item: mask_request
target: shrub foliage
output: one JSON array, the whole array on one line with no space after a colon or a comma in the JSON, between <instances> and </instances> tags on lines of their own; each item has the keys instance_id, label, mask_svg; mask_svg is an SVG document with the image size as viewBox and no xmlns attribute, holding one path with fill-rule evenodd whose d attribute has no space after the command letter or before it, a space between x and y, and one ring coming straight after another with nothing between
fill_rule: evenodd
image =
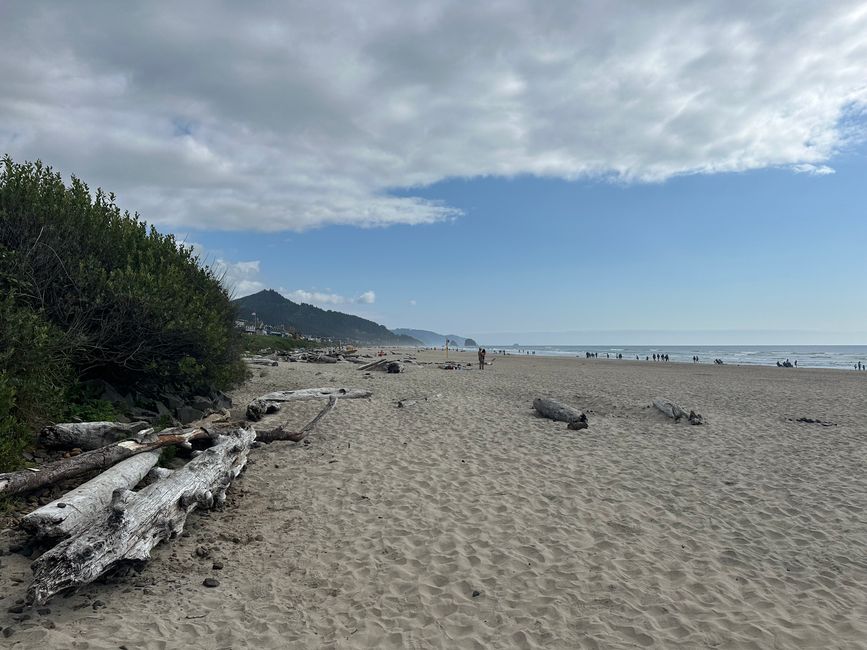
<instances>
[{"instance_id":1,"label":"shrub foliage","mask_svg":"<svg viewBox=\"0 0 867 650\"><path fill-rule=\"evenodd\" d=\"M98 190L93 195L85 183L74 177L68 187L52 169L38 162L17 164L5 156L0 173L0 297L0 399L0 445L22 440L23 432L62 413L66 397L80 381L98 378L143 392L169 389L185 394L228 387L244 377L240 336L234 327L235 311L215 271L199 261L191 248L179 244L172 235L161 234L138 217L118 209L114 195Z\"/></svg>"}]
</instances>

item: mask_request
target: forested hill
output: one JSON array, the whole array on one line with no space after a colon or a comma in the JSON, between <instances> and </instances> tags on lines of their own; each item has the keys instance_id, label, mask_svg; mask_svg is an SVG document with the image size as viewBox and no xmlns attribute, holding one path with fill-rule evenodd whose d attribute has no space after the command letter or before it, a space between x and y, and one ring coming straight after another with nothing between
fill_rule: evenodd
<instances>
[{"instance_id":1,"label":"forested hill","mask_svg":"<svg viewBox=\"0 0 867 650\"><path fill-rule=\"evenodd\" d=\"M273 327L291 327L305 335L365 344L418 346L420 342L412 337L396 335L385 327L374 322L360 317L335 311L326 310L304 303L296 303L286 298L276 291L268 289L233 301L238 310L239 319L252 320L254 312L258 320Z\"/></svg>"}]
</instances>

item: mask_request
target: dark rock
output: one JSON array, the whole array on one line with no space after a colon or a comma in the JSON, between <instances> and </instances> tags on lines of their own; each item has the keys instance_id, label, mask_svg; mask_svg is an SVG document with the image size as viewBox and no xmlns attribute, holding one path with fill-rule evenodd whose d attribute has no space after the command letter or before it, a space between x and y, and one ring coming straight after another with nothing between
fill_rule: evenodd
<instances>
[{"instance_id":1,"label":"dark rock","mask_svg":"<svg viewBox=\"0 0 867 650\"><path fill-rule=\"evenodd\" d=\"M172 414L171 410L162 402L157 399L154 403L157 412L160 417L167 416L171 416Z\"/></svg>"},{"instance_id":2,"label":"dark rock","mask_svg":"<svg viewBox=\"0 0 867 650\"><path fill-rule=\"evenodd\" d=\"M214 403L208 398L200 395L196 395L191 399L189 404L194 408L206 413L210 412L214 410Z\"/></svg>"},{"instance_id":3,"label":"dark rock","mask_svg":"<svg viewBox=\"0 0 867 650\"><path fill-rule=\"evenodd\" d=\"M11 636L14 632L14 629L10 627L7 627L2 630L2 633L3 637L7 638Z\"/></svg>"},{"instance_id":4,"label":"dark rock","mask_svg":"<svg viewBox=\"0 0 867 650\"><path fill-rule=\"evenodd\" d=\"M224 566L222 562L214 562L212 566L213 570L222 570Z\"/></svg>"},{"instance_id":5,"label":"dark rock","mask_svg":"<svg viewBox=\"0 0 867 650\"><path fill-rule=\"evenodd\" d=\"M220 583L217 579L213 578L207 578L203 581L203 585L207 587L212 588L218 587Z\"/></svg>"},{"instance_id":6,"label":"dark rock","mask_svg":"<svg viewBox=\"0 0 867 650\"><path fill-rule=\"evenodd\" d=\"M131 416L137 420L143 420L152 423L159 419L159 414L156 412L148 409L137 407L133 407L129 412Z\"/></svg>"},{"instance_id":7,"label":"dark rock","mask_svg":"<svg viewBox=\"0 0 867 650\"><path fill-rule=\"evenodd\" d=\"M56 625L53 620L47 619L41 622L42 626L47 629L55 629Z\"/></svg>"},{"instance_id":8,"label":"dark rock","mask_svg":"<svg viewBox=\"0 0 867 650\"><path fill-rule=\"evenodd\" d=\"M195 556L202 558L206 558L210 556L210 551L204 546L197 546L195 550Z\"/></svg>"},{"instance_id":9,"label":"dark rock","mask_svg":"<svg viewBox=\"0 0 867 650\"><path fill-rule=\"evenodd\" d=\"M41 608L37 609L37 613L40 615L50 615L51 613L51 609L46 607Z\"/></svg>"},{"instance_id":10,"label":"dark rock","mask_svg":"<svg viewBox=\"0 0 867 650\"><path fill-rule=\"evenodd\" d=\"M22 613L24 609L24 605L16 605L9 607L7 610L9 613L18 614Z\"/></svg>"},{"instance_id":11,"label":"dark rock","mask_svg":"<svg viewBox=\"0 0 867 650\"><path fill-rule=\"evenodd\" d=\"M160 396L163 402L167 405L169 409L177 409L184 406L184 400L176 394L172 393L164 393Z\"/></svg>"},{"instance_id":12,"label":"dark rock","mask_svg":"<svg viewBox=\"0 0 867 650\"><path fill-rule=\"evenodd\" d=\"M106 607L106 605L103 601L99 600L95 600L92 604L92 608L95 610Z\"/></svg>"},{"instance_id":13,"label":"dark rock","mask_svg":"<svg viewBox=\"0 0 867 650\"><path fill-rule=\"evenodd\" d=\"M230 409L232 406L232 402L231 398L221 391L215 390L213 394L213 400L214 404L217 409Z\"/></svg>"},{"instance_id":14,"label":"dark rock","mask_svg":"<svg viewBox=\"0 0 867 650\"><path fill-rule=\"evenodd\" d=\"M472 597L475 598L480 596L481 594L481 592L477 590L474 590L472 593Z\"/></svg>"},{"instance_id":15,"label":"dark rock","mask_svg":"<svg viewBox=\"0 0 867 650\"><path fill-rule=\"evenodd\" d=\"M182 424L188 424L202 418L205 414L200 410L187 405L179 407L176 411L176 415Z\"/></svg>"}]
</instances>

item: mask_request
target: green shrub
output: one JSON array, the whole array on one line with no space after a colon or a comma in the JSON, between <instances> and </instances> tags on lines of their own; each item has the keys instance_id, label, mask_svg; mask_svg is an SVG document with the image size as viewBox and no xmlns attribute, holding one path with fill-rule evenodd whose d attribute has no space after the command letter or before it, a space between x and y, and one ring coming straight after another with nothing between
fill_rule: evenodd
<instances>
[{"instance_id":1,"label":"green shrub","mask_svg":"<svg viewBox=\"0 0 867 650\"><path fill-rule=\"evenodd\" d=\"M4 372L5 399L0 405L0 444L16 449L28 441L25 432L64 413L63 398L74 395L77 383L96 378L141 392L169 390L185 395L230 387L245 377L240 333L234 328L235 311L215 272L201 263L190 248L179 244L172 235L162 235L135 215L119 210L112 195L98 190L92 195L86 184L75 178L67 187L57 173L39 163L16 164L6 156L0 169L0 345L0 372ZM106 405L86 401L82 405L91 415L108 413Z\"/></svg>"}]
</instances>

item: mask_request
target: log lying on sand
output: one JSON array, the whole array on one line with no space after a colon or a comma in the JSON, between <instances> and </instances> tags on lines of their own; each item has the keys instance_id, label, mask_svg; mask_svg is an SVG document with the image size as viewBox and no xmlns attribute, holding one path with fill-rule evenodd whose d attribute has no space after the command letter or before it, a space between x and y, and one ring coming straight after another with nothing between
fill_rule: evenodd
<instances>
[{"instance_id":1,"label":"log lying on sand","mask_svg":"<svg viewBox=\"0 0 867 650\"><path fill-rule=\"evenodd\" d=\"M389 360L386 358L381 358L377 360L366 364L359 367L358 370L363 371L367 370L378 369L378 367L388 363Z\"/></svg>"},{"instance_id":2,"label":"log lying on sand","mask_svg":"<svg viewBox=\"0 0 867 650\"><path fill-rule=\"evenodd\" d=\"M247 363L254 365L272 366L276 366L279 364L276 360L265 357L246 357L242 359Z\"/></svg>"},{"instance_id":3,"label":"log lying on sand","mask_svg":"<svg viewBox=\"0 0 867 650\"><path fill-rule=\"evenodd\" d=\"M256 432L256 442L270 443L277 441L288 441L299 442L305 439L313 430L319 421L337 405L337 397L332 396L317 416L306 425L298 432L291 432L284 429L282 425L272 430L260 430Z\"/></svg>"},{"instance_id":4,"label":"log lying on sand","mask_svg":"<svg viewBox=\"0 0 867 650\"><path fill-rule=\"evenodd\" d=\"M586 429L588 425L587 419L585 414L579 411L554 400L546 398L536 398L533 402L533 408L542 416L553 420L566 422L569 429L576 430Z\"/></svg>"},{"instance_id":5,"label":"log lying on sand","mask_svg":"<svg viewBox=\"0 0 867 650\"><path fill-rule=\"evenodd\" d=\"M327 399L334 397L342 399L353 399L366 398L372 395L372 391L360 389L324 387L322 388L316 388L302 389L287 391L277 391L263 395L258 398L266 401L275 402L285 402L298 400Z\"/></svg>"},{"instance_id":6,"label":"log lying on sand","mask_svg":"<svg viewBox=\"0 0 867 650\"><path fill-rule=\"evenodd\" d=\"M306 361L309 363L337 363L343 359L336 356L331 356L324 354L316 354L314 355L307 355Z\"/></svg>"},{"instance_id":7,"label":"log lying on sand","mask_svg":"<svg viewBox=\"0 0 867 650\"><path fill-rule=\"evenodd\" d=\"M39 442L46 447L51 448L69 449L78 448L86 451L96 449L130 437L150 427L147 422L121 423L100 421L102 422L70 423L62 423L48 426L42 429L39 435Z\"/></svg>"},{"instance_id":8,"label":"log lying on sand","mask_svg":"<svg viewBox=\"0 0 867 650\"><path fill-rule=\"evenodd\" d=\"M217 438L217 444L189 462L186 466L137 493L123 489L115 490L111 502L109 516L102 522L92 526L82 534L64 541L44 554L33 563L34 580L28 591L28 600L39 605L61 590L89 583L120 561L148 560L152 548L162 541L176 536L182 532L188 513L198 506L209 508L224 501L226 489L246 464L248 452L256 434L252 429L236 429Z\"/></svg>"},{"instance_id":9,"label":"log lying on sand","mask_svg":"<svg viewBox=\"0 0 867 650\"><path fill-rule=\"evenodd\" d=\"M293 391L281 391L269 393L254 399L247 405L246 416L250 421L259 421L266 415L280 410L280 403L284 402L300 400L340 398L345 399L355 399L369 397L373 395L371 391L357 389L327 388L302 389Z\"/></svg>"},{"instance_id":10,"label":"log lying on sand","mask_svg":"<svg viewBox=\"0 0 867 650\"><path fill-rule=\"evenodd\" d=\"M21 525L27 532L38 538L63 538L72 536L105 515L107 507L111 501L113 492L118 489L132 489L155 467L160 455L158 450L133 456L119 463L56 500L32 512L23 518Z\"/></svg>"},{"instance_id":11,"label":"log lying on sand","mask_svg":"<svg viewBox=\"0 0 867 650\"><path fill-rule=\"evenodd\" d=\"M704 422L701 415L697 414L692 410L688 413L671 401L662 399L655 399L653 402L654 407L678 423L682 419L686 419L691 425L700 425Z\"/></svg>"},{"instance_id":12,"label":"log lying on sand","mask_svg":"<svg viewBox=\"0 0 867 650\"><path fill-rule=\"evenodd\" d=\"M38 468L0 474L0 495L13 495L33 490L95 470L101 470L112 466L124 459L135 455L168 446L188 443L194 440L209 438L213 430L225 429L227 425L216 424L221 419L225 419L225 414L213 414L200 421L193 428L170 428L156 434L149 430L138 433L131 439L122 441L66 459L62 459Z\"/></svg>"}]
</instances>

